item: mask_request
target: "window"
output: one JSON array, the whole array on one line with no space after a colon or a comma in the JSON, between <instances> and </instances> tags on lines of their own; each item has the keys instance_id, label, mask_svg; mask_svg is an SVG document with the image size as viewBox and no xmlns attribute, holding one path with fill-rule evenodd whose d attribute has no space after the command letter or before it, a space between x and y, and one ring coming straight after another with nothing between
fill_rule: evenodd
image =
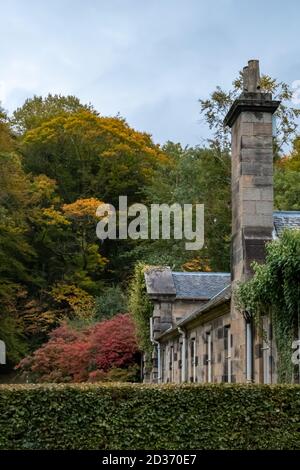
<instances>
[{"instance_id":1,"label":"window","mask_svg":"<svg viewBox=\"0 0 300 470\"><path fill-rule=\"evenodd\" d=\"M224 344L225 356L225 368L224 381L230 383L231 383L232 379L232 365L231 361L232 345L232 337L231 332L230 325L226 325L228 326L225 326Z\"/></svg>"},{"instance_id":2,"label":"window","mask_svg":"<svg viewBox=\"0 0 300 470\"><path fill-rule=\"evenodd\" d=\"M206 379L208 383L212 382L212 343L211 332L207 332L206 335L206 348L207 366L207 370Z\"/></svg>"}]
</instances>

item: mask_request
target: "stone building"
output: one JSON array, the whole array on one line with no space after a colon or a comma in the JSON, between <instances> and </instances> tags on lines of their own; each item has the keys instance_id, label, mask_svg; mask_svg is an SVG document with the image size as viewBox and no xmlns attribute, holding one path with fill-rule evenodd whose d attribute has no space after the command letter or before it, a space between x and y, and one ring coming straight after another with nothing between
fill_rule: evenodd
<instances>
[{"instance_id":1,"label":"stone building","mask_svg":"<svg viewBox=\"0 0 300 470\"><path fill-rule=\"evenodd\" d=\"M225 124L231 128L232 136L231 150L232 160L232 226L231 273L179 273L171 272L170 268L152 268L145 273L146 290L154 305L151 323L151 338L154 346L153 367L150 376L145 377L145 381L156 382L243 382L276 383L276 350L272 336L272 327L267 316L263 319L264 338L260 337L251 319L237 311L231 295L236 283L245 280L251 276L251 265L252 261L263 262L265 255L265 243L279 236L283 229L287 227L300 228L300 212L273 212L273 115L280 103L272 99L271 93L262 93L260 89L259 62L252 59L243 70L243 92L233 103L225 119Z\"/></svg>"}]
</instances>

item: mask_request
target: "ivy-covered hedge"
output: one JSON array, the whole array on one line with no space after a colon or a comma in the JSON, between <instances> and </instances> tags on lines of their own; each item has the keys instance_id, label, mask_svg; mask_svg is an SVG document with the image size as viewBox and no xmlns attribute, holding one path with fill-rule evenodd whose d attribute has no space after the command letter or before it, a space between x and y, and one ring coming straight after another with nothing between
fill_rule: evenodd
<instances>
[{"instance_id":1,"label":"ivy-covered hedge","mask_svg":"<svg viewBox=\"0 0 300 470\"><path fill-rule=\"evenodd\" d=\"M186 449L300 449L300 387L287 385L282 386L216 385L169 385L157 386L134 384L91 384L61 385L28 385L0 386L0 449L147 449Z\"/></svg>"}]
</instances>

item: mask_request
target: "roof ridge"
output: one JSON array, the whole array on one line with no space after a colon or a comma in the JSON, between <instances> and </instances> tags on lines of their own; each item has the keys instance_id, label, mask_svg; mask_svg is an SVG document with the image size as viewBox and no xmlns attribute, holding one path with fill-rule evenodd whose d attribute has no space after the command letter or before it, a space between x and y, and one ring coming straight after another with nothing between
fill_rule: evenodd
<instances>
[{"instance_id":1,"label":"roof ridge","mask_svg":"<svg viewBox=\"0 0 300 470\"><path fill-rule=\"evenodd\" d=\"M206 272L198 271L188 272L172 271L172 274L189 275L209 275L230 275L230 272Z\"/></svg>"},{"instance_id":2,"label":"roof ridge","mask_svg":"<svg viewBox=\"0 0 300 470\"><path fill-rule=\"evenodd\" d=\"M283 211L273 211L273 215L276 214L276 215L278 214L282 215L280 214L296 215L299 215L300 217L300 210L291 211L285 210Z\"/></svg>"}]
</instances>

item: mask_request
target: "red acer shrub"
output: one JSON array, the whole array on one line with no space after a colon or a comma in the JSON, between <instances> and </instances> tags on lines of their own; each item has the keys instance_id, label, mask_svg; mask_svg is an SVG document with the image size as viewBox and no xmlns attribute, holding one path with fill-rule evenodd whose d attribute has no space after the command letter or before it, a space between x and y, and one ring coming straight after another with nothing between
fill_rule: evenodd
<instances>
[{"instance_id":1,"label":"red acer shrub","mask_svg":"<svg viewBox=\"0 0 300 470\"><path fill-rule=\"evenodd\" d=\"M32 380L40 382L72 382L114 380L114 377L120 377L122 381L127 377L133 380L133 371L138 372L135 366L138 356L138 350L133 322L128 314L121 314L114 317L79 331L65 323L51 332L49 341L31 355L22 360L17 368L27 373Z\"/></svg>"}]
</instances>

